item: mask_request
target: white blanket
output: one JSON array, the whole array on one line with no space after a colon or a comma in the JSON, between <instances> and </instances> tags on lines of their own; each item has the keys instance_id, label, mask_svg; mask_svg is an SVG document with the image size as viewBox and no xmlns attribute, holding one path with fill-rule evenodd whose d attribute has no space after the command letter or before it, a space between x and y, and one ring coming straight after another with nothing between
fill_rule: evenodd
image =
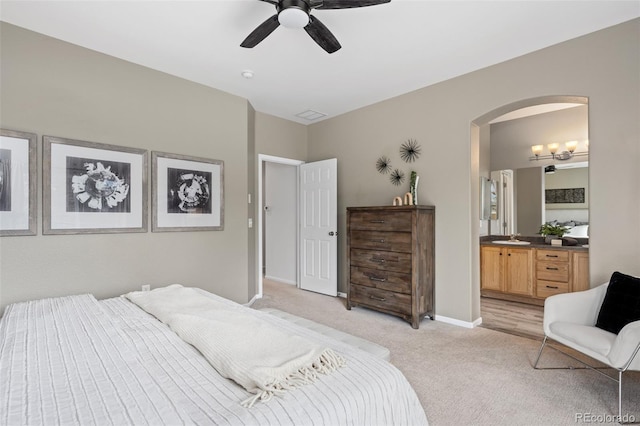
<instances>
[{"instance_id":1,"label":"white blanket","mask_svg":"<svg viewBox=\"0 0 640 426\"><path fill-rule=\"evenodd\" d=\"M288 334L302 336L338 351L347 361L345 366L319 380L313 386L303 386L265 404L256 404L250 410L237 402L252 395L233 381L222 377L194 347L186 343L167 326L123 297L97 301L91 296L74 296L20 303L8 306L0 322L0 425L120 426L124 425L277 426L358 425L427 425L427 419L415 393L402 373L390 363L351 346L272 315L244 307L209 293L202 292L221 302L237 306L250 314Z\"/></svg>"},{"instance_id":2,"label":"white blanket","mask_svg":"<svg viewBox=\"0 0 640 426\"><path fill-rule=\"evenodd\" d=\"M317 380L317 373L327 374L344 364L344 359L332 350L299 336L289 335L245 312L240 306L223 303L193 289L176 284L146 292L134 292L124 295L131 301L166 324L185 341L197 348L210 363L223 377L231 379L256 395L242 402L244 406L251 407L257 400L268 401L273 395Z\"/></svg>"}]
</instances>

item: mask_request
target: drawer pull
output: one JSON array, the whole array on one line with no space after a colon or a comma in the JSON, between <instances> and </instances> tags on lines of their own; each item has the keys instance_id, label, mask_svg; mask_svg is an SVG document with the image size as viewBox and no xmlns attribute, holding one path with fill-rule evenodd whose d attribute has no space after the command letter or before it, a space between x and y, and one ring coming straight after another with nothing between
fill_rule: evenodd
<instances>
[{"instance_id":1,"label":"drawer pull","mask_svg":"<svg viewBox=\"0 0 640 426\"><path fill-rule=\"evenodd\" d=\"M388 280L385 278L381 278L373 276L369 276L369 279L372 281L385 282Z\"/></svg>"},{"instance_id":2,"label":"drawer pull","mask_svg":"<svg viewBox=\"0 0 640 426\"><path fill-rule=\"evenodd\" d=\"M382 264L386 262L386 259L378 257L372 257L370 260L373 262Z\"/></svg>"},{"instance_id":3,"label":"drawer pull","mask_svg":"<svg viewBox=\"0 0 640 426\"><path fill-rule=\"evenodd\" d=\"M558 255L554 255L546 254L546 257L554 258L558 258Z\"/></svg>"},{"instance_id":4,"label":"drawer pull","mask_svg":"<svg viewBox=\"0 0 640 426\"><path fill-rule=\"evenodd\" d=\"M557 271L559 269L556 267L546 267L547 270L553 270Z\"/></svg>"},{"instance_id":5,"label":"drawer pull","mask_svg":"<svg viewBox=\"0 0 640 426\"><path fill-rule=\"evenodd\" d=\"M370 295L369 298L374 300L383 302L386 301L386 298L373 296L374 295Z\"/></svg>"},{"instance_id":6,"label":"drawer pull","mask_svg":"<svg viewBox=\"0 0 640 426\"><path fill-rule=\"evenodd\" d=\"M546 285L546 288L553 289L557 289L560 287L556 286L552 286Z\"/></svg>"},{"instance_id":7,"label":"drawer pull","mask_svg":"<svg viewBox=\"0 0 640 426\"><path fill-rule=\"evenodd\" d=\"M381 243L385 243L385 239L372 239L369 241L374 242Z\"/></svg>"},{"instance_id":8,"label":"drawer pull","mask_svg":"<svg viewBox=\"0 0 640 426\"><path fill-rule=\"evenodd\" d=\"M386 222L383 220L370 220L370 223L379 223L381 224Z\"/></svg>"}]
</instances>

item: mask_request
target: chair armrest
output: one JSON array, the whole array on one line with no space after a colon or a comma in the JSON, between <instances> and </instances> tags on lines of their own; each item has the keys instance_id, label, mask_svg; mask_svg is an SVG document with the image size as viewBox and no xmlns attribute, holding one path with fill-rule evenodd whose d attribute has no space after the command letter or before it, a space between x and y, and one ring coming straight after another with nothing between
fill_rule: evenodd
<instances>
[{"instance_id":1,"label":"chair armrest","mask_svg":"<svg viewBox=\"0 0 640 426\"><path fill-rule=\"evenodd\" d=\"M549 324L559 321L591 326L595 325L599 311L606 293L608 282L592 289L579 292L566 293L550 296L545 300L544 311L543 326L545 334L549 335Z\"/></svg>"},{"instance_id":2,"label":"chair armrest","mask_svg":"<svg viewBox=\"0 0 640 426\"><path fill-rule=\"evenodd\" d=\"M612 366L616 368L624 369L625 367L630 370L640 370L640 354L638 349L640 346L640 320L628 324L622 328L613 344L610 352L607 357L610 361ZM635 354L635 357L628 366L627 364Z\"/></svg>"}]
</instances>

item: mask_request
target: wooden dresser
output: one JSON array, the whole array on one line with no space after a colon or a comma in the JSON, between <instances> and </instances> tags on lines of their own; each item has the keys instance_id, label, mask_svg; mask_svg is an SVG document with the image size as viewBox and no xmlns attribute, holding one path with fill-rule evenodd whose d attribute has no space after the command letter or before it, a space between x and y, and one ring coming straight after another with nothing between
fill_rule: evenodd
<instances>
[{"instance_id":1,"label":"wooden dresser","mask_svg":"<svg viewBox=\"0 0 640 426\"><path fill-rule=\"evenodd\" d=\"M347 257L348 281L347 310L359 305L401 317L411 323L412 327L417 329L421 320L426 316L434 318L435 290L434 276L435 262L434 256L435 248L435 206L402 206L400 207L347 207Z\"/></svg>"}]
</instances>

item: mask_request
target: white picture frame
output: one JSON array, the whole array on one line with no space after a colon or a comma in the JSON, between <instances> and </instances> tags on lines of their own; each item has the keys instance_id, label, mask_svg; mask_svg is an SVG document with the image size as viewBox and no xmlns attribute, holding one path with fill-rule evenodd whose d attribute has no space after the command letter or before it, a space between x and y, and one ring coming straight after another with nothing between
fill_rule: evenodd
<instances>
[{"instance_id":1,"label":"white picture frame","mask_svg":"<svg viewBox=\"0 0 640 426\"><path fill-rule=\"evenodd\" d=\"M147 232L148 226L148 190L147 185L148 163L148 151L141 149L48 136L43 136L43 234L79 234Z\"/></svg>"},{"instance_id":2,"label":"white picture frame","mask_svg":"<svg viewBox=\"0 0 640 426\"><path fill-rule=\"evenodd\" d=\"M0 236L31 236L37 234L37 199L37 135L33 133L4 129L0 129Z\"/></svg>"},{"instance_id":3,"label":"white picture frame","mask_svg":"<svg viewBox=\"0 0 640 426\"><path fill-rule=\"evenodd\" d=\"M197 231L224 231L224 161L218 160L160 152L152 152L152 232Z\"/></svg>"}]
</instances>

